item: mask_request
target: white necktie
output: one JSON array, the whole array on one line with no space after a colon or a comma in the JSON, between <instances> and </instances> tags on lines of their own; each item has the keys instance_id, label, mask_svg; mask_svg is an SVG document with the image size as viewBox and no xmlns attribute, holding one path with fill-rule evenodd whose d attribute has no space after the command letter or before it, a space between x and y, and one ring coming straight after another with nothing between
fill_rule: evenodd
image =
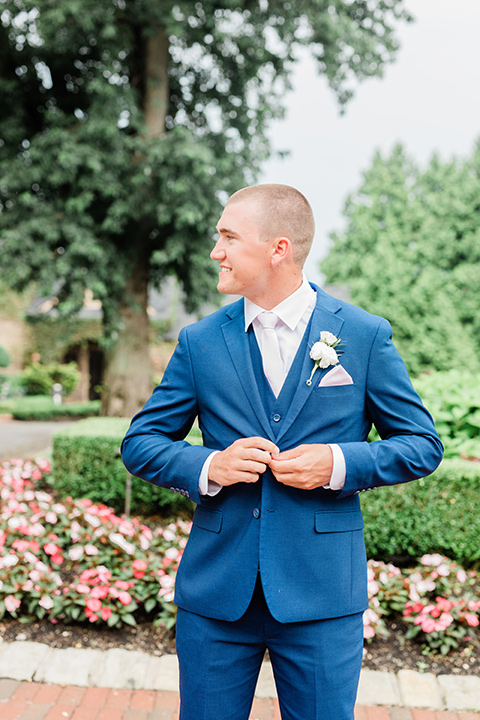
<instances>
[{"instance_id":1,"label":"white necktie","mask_svg":"<svg viewBox=\"0 0 480 720\"><path fill-rule=\"evenodd\" d=\"M264 372L276 397L279 395L285 378L282 359L281 358L277 336L274 328L278 322L278 318L273 312L263 312L257 317L262 326L261 341L261 350Z\"/></svg>"}]
</instances>

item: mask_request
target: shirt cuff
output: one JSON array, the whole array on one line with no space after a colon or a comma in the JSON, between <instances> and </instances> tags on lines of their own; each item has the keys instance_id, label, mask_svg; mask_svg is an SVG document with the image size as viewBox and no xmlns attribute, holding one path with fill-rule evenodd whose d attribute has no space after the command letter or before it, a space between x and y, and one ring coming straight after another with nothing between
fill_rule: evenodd
<instances>
[{"instance_id":1,"label":"shirt cuff","mask_svg":"<svg viewBox=\"0 0 480 720\"><path fill-rule=\"evenodd\" d=\"M205 461L200 474L198 487L200 495L207 496L215 496L222 488L222 486L215 482L208 479L209 468L214 455L221 451L212 451Z\"/></svg>"},{"instance_id":2,"label":"shirt cuff","mask_svg":"<svg viewBox=\"0 0 480 720\"><path fill-rule=\"evenodd\" d=\"M330 481L327 485L323 486L325 489L336 490L341 490L344 486L346 475L346 464L344 455L339 445L335 444L328 444L332 451L333 459L333 466Z\"/></svg>"}]
</instances>

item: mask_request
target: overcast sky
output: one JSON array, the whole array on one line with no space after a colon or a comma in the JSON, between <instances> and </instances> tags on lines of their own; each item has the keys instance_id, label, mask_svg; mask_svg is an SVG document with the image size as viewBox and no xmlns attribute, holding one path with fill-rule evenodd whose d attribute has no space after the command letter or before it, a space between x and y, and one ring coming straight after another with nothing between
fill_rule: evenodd
<instances>
[{"instance_id":1,"label":"overcast sky","mask_svg":"<svg viewBox=\"0 0 480 720\"><path fill-rule=\"evenodd\" d=\"M334 95L323 78L316 73L314 63L307 58L298 64L293 79L294 89L287 98L288 109L285 119L274 124L271 134L275 150L287 149L292 151L287 159L270 159L259 182L279 182L293 185L305 194L313 206L317 229L315 242L305 270L310 279L320 283L319 262L327 252L330 232L344 228L342 212L346 196L360 186L363 172L370 164L376 149L388 154L396 142L402 141L411 157L424 164L436 150L443 159L469 155L480 133L480 0L407 0L407 6L416 22L397 26L401 47L395 63L387 68L382 79L370 79L359 85L344 115L340 116Z\"/></svg>"}]
</instances>

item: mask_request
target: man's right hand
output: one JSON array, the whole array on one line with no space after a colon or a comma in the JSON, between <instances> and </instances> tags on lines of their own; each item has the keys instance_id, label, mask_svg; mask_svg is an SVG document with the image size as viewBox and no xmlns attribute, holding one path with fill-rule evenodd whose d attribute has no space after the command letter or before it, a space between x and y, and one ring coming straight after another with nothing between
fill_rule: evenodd
<instances>
[{"instance_id":1,"label":"man's right hand","mask_svg":"<svg viewBox=\"0 0 480 720\"><path fill-rule=\"evenodd\" d=\"M215 454L210 465L208 479L222 486L226 486L242 482L255 482L259 479L259 475L265 471L272 453L277 454L279 450L272 441L260 437L241 438L224 450Z\"/></svg>"}]
</instances>

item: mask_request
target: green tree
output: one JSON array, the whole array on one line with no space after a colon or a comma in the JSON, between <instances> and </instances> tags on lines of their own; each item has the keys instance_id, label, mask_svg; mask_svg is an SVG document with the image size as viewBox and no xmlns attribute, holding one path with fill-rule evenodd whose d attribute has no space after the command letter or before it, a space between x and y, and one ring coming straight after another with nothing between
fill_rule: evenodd
<instances>
[{"instance_id":1,"label":"green tree","mask_svg":"<svg viewBox=\"0 0 480 720\"><path fill-rule=\"evenodd\" d=\"M265 134L270 119L279 116L297 46L308 45L342 104L351 96L354 80L380 74L398 49L393 30L397 21L410 19L401 0L362 0L345 3L340 0L262 0L189 2L179 0L0 0L0 165L0 238L4 278L17 289L35 280L41 292L55 292L62 314L79 309L87 286L102 301L107 360L103 413L131 416L149 395L147 286L160 286L167 275L178 276L190 308L196 307L213 292L213 267L207 256L223 195L251 182L269 150Z\"/></svg>"},{"instance_id":2,"label":"green tree","mask_svg":"<svg viewBox=\"0 0 480 720\"><path fill-rule=\"evenodd\" d=\"M348 284L352 301L373 313L385 316L392 324L395 341L411 372L415 374L428 369L446 370L453 367L474 370L479 369L480 333L480 296L477 289L480 269L480 143L470 159L445 162L434 156L425 170L421 170L398 145L387 158L376 154L359 190L348 198L345 207L346 231L332 235L333 245L322 266L328 282Z\"/></svg>"}]
</instances>

